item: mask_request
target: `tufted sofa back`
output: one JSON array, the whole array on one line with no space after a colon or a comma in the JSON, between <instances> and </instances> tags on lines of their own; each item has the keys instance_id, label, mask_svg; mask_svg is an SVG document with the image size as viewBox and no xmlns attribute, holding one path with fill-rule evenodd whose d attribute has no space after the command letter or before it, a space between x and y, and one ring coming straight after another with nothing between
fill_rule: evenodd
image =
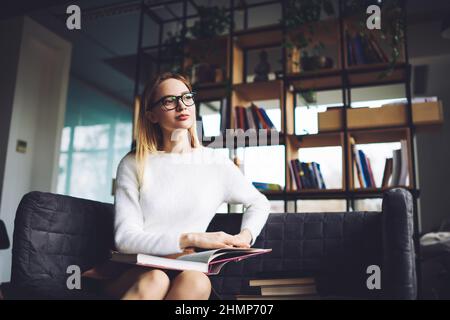
<instances>
[{"instance_id":1,"label":"tufted sofa back","mask_svg":"<svg viewBox=\"0 0 450 320\"><path fill-rule=\"evenodd\" d=\"M401 188L389 192L384 196L383 212L319 213L272 213L253 247L272 248L273 252L236 263L228 263L218 275L210 276L214 290L222 299L232 299L237 294L259 294L258 288L248 286L249 280L259 278L314 276L321 295L335 297L378 298L382 297L403 298L416 298L414 254L412 239L412 211L410 195ZM13 239L13 253L11 287L18 297L67 298L78 298L95 297L95 293L84 290L68 290L66 285L68 265L78 265L82 272L108 258L109 251L113 246L113 205L79 198L35 191L27 194L22 198L17 211ZM223 231L233 234L240 232L242 214L217 214L211 222L207 231ZM383 286L381 290L369 290L366 285L367 269L371 265L381 266Z\"/></svg>"}]
</instances>

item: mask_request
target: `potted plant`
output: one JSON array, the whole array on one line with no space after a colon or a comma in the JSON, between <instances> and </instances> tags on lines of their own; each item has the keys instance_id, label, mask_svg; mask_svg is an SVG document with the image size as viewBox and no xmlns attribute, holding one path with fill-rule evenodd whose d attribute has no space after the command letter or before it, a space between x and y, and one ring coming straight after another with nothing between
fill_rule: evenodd
<instances>
[{"instance_id":1,"label":"potted plant","mask_svg":"<svg viewBox=\"0 0 450 320\"><path fill-rule=\"evenodd\" d=\"M181 72L181 62L184 56L184 51L181 33L177 32L173 33L174 32L169 31L161 49L161 62L166 65L166 71L176 72L177 73Z\"/></svg>"},{"instance_id":2,"label":"potted plant","mask_svg":"<svg viewBox=\"0 0 450 320\"><path fill-rule=\"evenodd\" d=\"M315 32L315 28L314 23L319 21L323 15L332 16L335 12L332 1L330 0L287 0L285 4L285 16L282 21L290 35L284 44L288 50L288 56L290 64L289 68L291 72L298 72L301 70L314 70L320 68L329 68L333 66L333 60L327 57L322 54L326 46L320 41L312 46L313 41L312 37ZM306 28L298 28L306 25Z\"/></svg>"},{"instance_id":3,"label":"potted plant","mask_svg":"<svg viewBox=\"0 0 450 320\"><path fill-rule=\"evenodd\" d=\"M218 35L222 34L229 28L231 19L229 14L226 8L221 8L217 6L198 6L199 19L187 30L190 37L190 44L195 47L195 52L186 53L191 60L191 66L190 70L192 83L197 83L214 82L223 80L223 75L224 71L221 66L212 64L208 62L208 58L216 56L220 53L221 47L214 44L214 40Z\"/></svg>"},{"instance_id":4,"label":"potted plant","mask_svg":"<svg viewBox=\"0 0 450 320\"><path fill-rule=\"evenodd\" d=\"M373 0L367 0L363 1L359 0L344 0L343 7L344 17L355 16L359 26L360 34L363 37L367 36L367 29L366 25L367 15L366 10L369 5L378 5L381 10L382 28L379 30L381 39L387 42L391 49L389 63L387 69L379 75L379 79L385 77L392 73L401 55L401 49L404 39L404 32L405 28L403 16L403 5L404 1L400 0L387 0L380 2Z\"/></svg>"}]
</instances>

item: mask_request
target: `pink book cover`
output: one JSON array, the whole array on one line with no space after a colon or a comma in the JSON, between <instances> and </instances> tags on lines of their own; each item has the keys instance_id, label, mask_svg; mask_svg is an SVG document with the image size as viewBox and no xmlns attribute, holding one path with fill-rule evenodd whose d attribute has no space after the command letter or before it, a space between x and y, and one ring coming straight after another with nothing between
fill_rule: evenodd
<instances>
[{"instance_id":1,"label":"pink book cover","mask_svg":"<svg viewBox=\"0 0 450 320\"><path fill-rule=\"evenodd\" d=\"M200 252L190 251L192 253L183 253L165 256L157 256L145 254L127 254L116 252L112 252L111 259L112 261L150 267L173 270L195 270L203 272L208 275L213 275L218 274L224 265L230 262L236 262L266 253L270 253L273 249L253 248L222 248L220 249L206 250L200 249Z\"/></svg>"}]
</instances>

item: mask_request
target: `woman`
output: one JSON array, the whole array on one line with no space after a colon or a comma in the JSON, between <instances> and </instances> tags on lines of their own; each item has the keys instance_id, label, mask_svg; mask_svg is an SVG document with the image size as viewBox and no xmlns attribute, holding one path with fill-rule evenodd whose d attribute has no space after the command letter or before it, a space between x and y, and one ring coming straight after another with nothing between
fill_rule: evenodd
<instances>
[{"instance_id":1,"label":"woman","mask_svg":"<svg viewBox=\"0 0 450 320\"><path fill-rule=\"evenodd\" d=\"M240 247L247 248L252 245L266 222L270 207L269 201L243 175L230 159L217 153L214 149L201 146L197 136L194 97L190 83L182 75L166 73L158 77L154 84L145 89L137 126L136 148L122 159L118 167L116 182L115 205L115 244L118 251L126 253L140 253L171 257L189 252L193 252L193 248L213 249L231 247ZM211 291L211 282L206 274L195 271L172 271L133 266L126 266L127 270L110 282L105 291L114 297L128 299L209 299ZM240 234L233 235L222 232L205 232L217 209L223 202L232 203L242 203L247 208L243 217Z\"/></svg>"}]
</instances>

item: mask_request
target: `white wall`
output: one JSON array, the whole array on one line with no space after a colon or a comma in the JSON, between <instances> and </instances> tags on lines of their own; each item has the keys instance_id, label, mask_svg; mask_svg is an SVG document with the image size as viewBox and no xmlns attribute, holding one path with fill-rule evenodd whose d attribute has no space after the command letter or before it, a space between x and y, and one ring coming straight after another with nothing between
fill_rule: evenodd
<instances>
[{"instance_id":1,"label":"white wall","mask_svg":"<svg viewBox=\"0 0 450 320\"><path fill-rule=\"evenodd\" d=\"M450 73L450 55L443 55L434 57L418 58L411 61L416 65L429 65L428 78L426 96L436 96L443 101L444 111L444 124L438 128L429 131L419 132L416 137L417 157L419 168L419 186L421 191L420 200L422 232L429 232L434 230L439 227L444 218L450 218L450 185L449 187L450 178L450 95L448 78Z\"/></svg>"},{"instance_id":2,"label":"white wall","mask_svg":"<svg viewBox=\"0 0 450 320\"><path fill-rule=\"evenodd\" d=\"M0 98L2 105L1 111L2 124L9 124L9 129L6 152L2 150L3 158L0 167L4 167L4 177L1 189L0 217L5 223L11 240L16 209L23 195L34 190L52 192L56 192L60 140L64 121L71 52L71 44L51 32L27 17L20 17L13 20L1 21L0 29L8 31L0 34L0 46L19 46L19 50L9 50L6 56L2 54L0 65L1 71L6 64L8 74L2 74L0 85L7 83L10 92L2 92L5 98ZM0 282L8 281L10 277L11 250L0 251ZM16 148L17 139L27 141L27 153L17 153ZM13 39L8 33L16 34Z\"/></svg>"},{"instance_id":3,"label":"white wall","mask_svg":"<svg viewBox=\"0 0 450 320\"><path fill-rule=\"evenodd\" d=\"M450 96L449 84L450 66L450 40L442 38L440 34L441 22L436 22L415 24L408 28L408 42L411 65L427 65L429 69L428 74L426 96L436 96L443 101L444 111L444 125L432 131L418 133L416 138L419 186L421 192L419 205L420 209L422 232L426 233L438 228L444 218L450 218L450 189L449 185L450 177Z\"/></svg>"}]
</instances>

